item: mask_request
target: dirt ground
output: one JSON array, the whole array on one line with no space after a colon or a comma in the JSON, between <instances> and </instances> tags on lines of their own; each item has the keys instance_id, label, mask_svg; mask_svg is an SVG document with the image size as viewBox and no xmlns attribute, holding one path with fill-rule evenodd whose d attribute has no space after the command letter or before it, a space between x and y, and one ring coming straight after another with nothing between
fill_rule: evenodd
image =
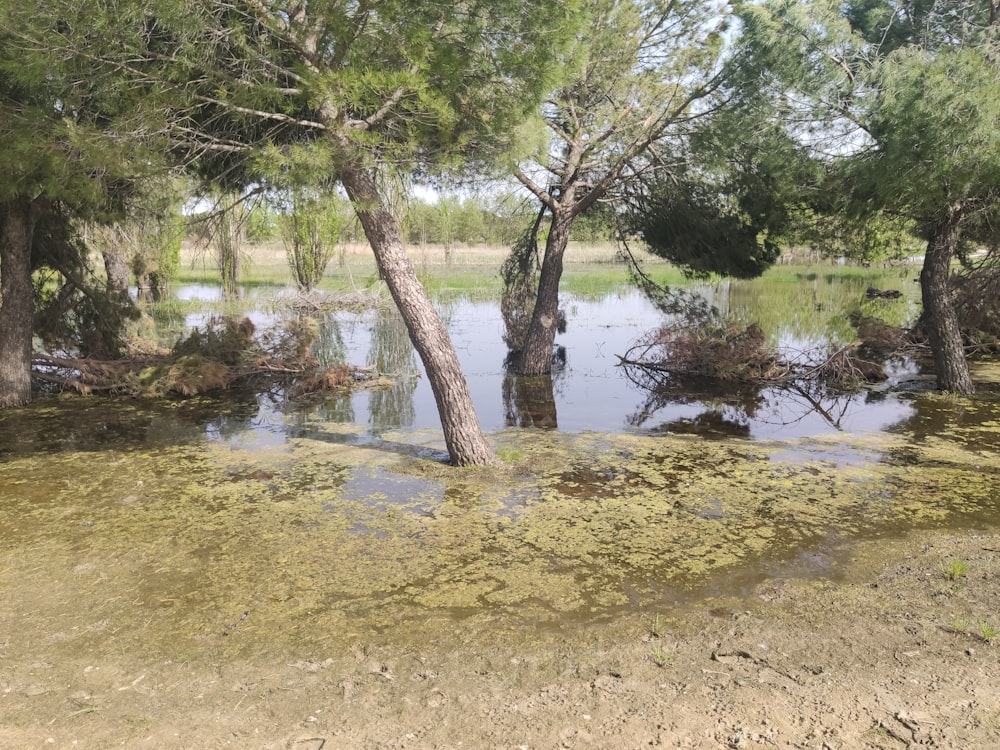
<instances>
[{"instance_id":1,"label":"dirt ground","mask_svg":"<svg viewBox=\"0 0 1000 750\"><path fill-rule=\"evenodd\" d=\"M1000 748L1000 660L993 629L1000 626L1000 535L979 531L927 532L859 544L834 580L770 579L741 598L709 599L655 615L624 613L599 624L547 629L474 619L425 624L420 633L385 633L369 641L326 634L313 654L239 652L241 620L229 624L221 639L227 648L176 661L96 646L88 659L59 660L53 634L51 650L23 649L24 634L0 631L0 748L248 748L300 750L371 748Z\"/></svg>"}]
</instances>

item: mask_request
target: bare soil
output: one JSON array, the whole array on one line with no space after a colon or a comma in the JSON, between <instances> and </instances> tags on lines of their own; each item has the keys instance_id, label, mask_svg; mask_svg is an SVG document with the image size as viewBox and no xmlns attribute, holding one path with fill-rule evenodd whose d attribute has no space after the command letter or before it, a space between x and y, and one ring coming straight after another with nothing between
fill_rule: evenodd
<instances>
[{"instance_id":1,"label":"bare soil","mask_svg":"<svg viewBox=\"0 0 1000 750\"><path fill-rule=\"evenodd\" d=\"M58 633L41 640L9 628L18 620L9 591L3 592L0 638L0 748L248 748L302 750L373 748L1000 748L1000 661L992 630L1000 625L1000 534L980 531L914 532L905 537L858 544L835 579L770 579L739 598L711 598L653 617L629 612L598 624L546 629L475 618L426 624L419 634L388 631L368 640L335 633L317 634L314 654L239 652L241 633L252 626L252 616L229 623L220 637L226 647L167 662L152 655L95 646L87 658L58 658Z\"/></svg>"}]
</instances>

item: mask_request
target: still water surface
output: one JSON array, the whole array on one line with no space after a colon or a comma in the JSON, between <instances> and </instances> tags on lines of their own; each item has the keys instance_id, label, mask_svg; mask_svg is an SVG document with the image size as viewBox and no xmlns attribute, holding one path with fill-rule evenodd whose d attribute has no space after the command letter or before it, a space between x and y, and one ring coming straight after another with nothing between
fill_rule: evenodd
<instances>
[{"instance_id":1,"label":"still water surface","mask_svg":"<svg viewBox=\"0 0 1000 750\"><path fill-rule=\"evenodd\" d=\"M568 321L567 330L556 339L565 360L553 375L551 390L542 421L535 420L532 385L505 376L503 327L498 301L460 298L437 302L465 372L481 424L488 433L512 426L542 425L568 432L690 433L741 436L754 439L793 438L841 432L881 431L911 414L907 400L883 393L850 395L819 399L784 389L765 389L749 394L689 394L672 398L654 397L629 381L618 360L641 335L663 324L665 318L648 299L631 287L600 295L562 294L561 303ZM772 341L787 358L814 361L854 338L851 314L879 315L899 324L913 319L918 311L911 269L874 273L870 279L813 274L804 276L798 284L773 284L766 281L705 283L694 287L720 311L742 322L761 322ZM322 322L318 354L322 362L374 367L395 381L393 388L331 397L318 410L327 418L353 423L360 430L356 438L376 440L387 431L435 429L440 425L433 395L397 314L391 310L329 313ZM259 429L283 431L285 411L262 398ZM191 284L176 290L180 300L218 300L218 287ZM892 301L866 301L864 291L870 285L904 289L904 298ZM905 362L894 365L893 381L917 375L916 366ZM272 324L274 317L252 306L246 312L258 327ZM206 314L188 314L187 326L203 324Z\"/></svg>"}]
</instances>

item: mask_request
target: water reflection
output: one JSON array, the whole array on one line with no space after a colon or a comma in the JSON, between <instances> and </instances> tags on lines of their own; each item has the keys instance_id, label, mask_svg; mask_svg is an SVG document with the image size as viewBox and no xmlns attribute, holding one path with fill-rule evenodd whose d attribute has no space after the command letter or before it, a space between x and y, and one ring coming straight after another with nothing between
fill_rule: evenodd
<instances>
[{"instance_id":1,"label":"water reflection","mask_svg":"<svg viewBox=\"0 0 1000 750\"><path fill-rule=\"evenodd\" d=\"M817 384L793 385L741 390L729 393L695 388L683 394L674 389L652 390L638 409L629 416L628 422L633 428L658 433L695 434L707 437L744 437L761 440L800 438L840 432L858 433L883 431L908 418L913 412L912 403L895 395L873 392L842 394L828 392Z\"/></svg>"},{"instance_id":2,"label":"water reflection","mask_svg":"<svg viewBox=\"0 0 1000 750\"><path fill-rule=\"evenodd\" d=\"M206 439L222 442L239 439L261 431L261 397L257 393L234 390L221 399L189 399L185 401L92 399L37 399L26 407L0 411L0 458L40 453L87 452L111 450L147 450L196 443Z\"/></svg>"},{"instance_id":3,"label":"water reflection","mask_svg":"<svg viewBox=\"0 0 1000 750\"><path fill-rule=\"evenodd\" d=\"M508 370L504 375L502 389L507 426L520 427L554 428L558 427L557 411L552 374L528 376L516 374Z\"/></svg>"},{"instance_id":4,"label":"water reflection","mask_svg":"<svg viewBox=\"0 0 1000 750\"><path fill-rule=\"evenodd\" d=\"M1000 447L1000 401L995 394L985 394L972 399L942 397L932 393L917 394L912 403L913 409L907 418L896 425L893 431L911 435L914 443L923 443L944 435L970 450L998 452Z\"/></svg>"},{"instance_id":5,"label":"water reflection","mask_svg":"<svg viewBox=\"0 0 1000 750\"><path fill-rule=\"evenodd\" d=\"M636 337L661 323L660 313L637 292L626 290L596 300L564 294L569 328L558 340L566 352L566 362L550 377L514 377L503 367L507 351L502 339L503 322L497 302L454 300L446 307L446 319L482 424L488 432L511 427L556 427L566 432L599 431L701 432L711 434L743 435L755 439L823 434L845 430L880 430L908 416L911 406L893 396L858 395L836 396L769 388L756 393L712 394L699 387L682 393L647 392L631 384L618 364L618 357ZM341 335L336 341L336 353L355 365L374 366L395 381L391 388L353 394L317 407L325 417L350 422L364 413L363 429L374 440L387 430L439 429L437 407L427 379L419 377L420 368L399 317L392 311L359 315L337 314ZM811 338L795 338L785 328L773 334L790 350L801 351L826 346L831 339L816 311L807 327L791 319L785 322L793 329L808 329ZM732 286L716 288L717 303ZM320 358L334 356L320 348Z\"/></svg>"},{"instance_id":6,"label":"water reflection","mask_svg":"<svg viewBox=\"0 0 1000 750\"><path fill-rule=\"evenodd\" d=\"M556 428L566 432L607 431L741 435L755 439L826 434L843 430L880 430L911 415L911 405L894 397L869 395L831 396L775 389L724 395L697 388L681 393L646 392L628 381L617 360L639 336L662 323L662 314L636 290L624 288L609 294L589 295L566 293L561 296L569 327L556 342L567 352L567 360L551 379L510 377L503 365L507 352L499 300L452 298L437 303L458 354L483 428L495 432L511 426ZM791 356L854 340L855 332L847 321L859 311L902 322L914 313L916 303L906 270L873 278L816 274L781 283L765 280L698 284L696 290L722 311L741 321L760 321L770 341ZM437 430L440 426L436 403L398 314L392 308L378 311L332 313L321 317L316 354L323 365L339 363L373 367L392 381L391 387L332 396L309 408L313 418L360 428L354 439L378 442L387 431ZM903 288L905 295L901 300L866 300L865 291L870 284L883 288ZM192 285L179 290L186 299L211 298L219 293L204 285ZM248 312L258 328L273 324L275 317L249 306ZM203 323L205 315L188 313L187 325ZM164 314L164 320L176 326L175 316Z\"/></svg>"},{"instance_id":7,"label":"water reflection","mask_svg":"<svg viewBox=\"0 0 1000 750\"><path fill-rule=\"evenodd\" d=\"M393 386L374 390L369 396L369 423L374 434L380 434L387 430L408 428L413 426L415 419L414 394L417 386L415 353L410 342L407 330L400 316L390 309L383 309L377 315L372 328L370 346L366 359L367 366L393 380Z\"/></svg>"}]
</instances>

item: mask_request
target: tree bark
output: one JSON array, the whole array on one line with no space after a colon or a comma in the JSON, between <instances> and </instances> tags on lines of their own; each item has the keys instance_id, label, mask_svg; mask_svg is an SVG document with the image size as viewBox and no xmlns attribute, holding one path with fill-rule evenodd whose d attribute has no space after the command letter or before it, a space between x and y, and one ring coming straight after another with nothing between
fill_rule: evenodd
<instances>
[{"instance_id":1,"label":"tree bark","mask_svg":"<svg viewBox=\"0 0 1000 750\"><path fill-rule=\"evenodd\" d=\"M115 225L109 229L104 240L106 244L101 250L103 260L105 267L107 280L106 287L108 292L114 297L124 297L128 295L130 272L123 248L125 243L119 226Z\"/></svg>"},{"instance_id":2,"label":"tree bark","mask_svg":"<svg viewBox=\"0 0 1000 750\"><path fill-rule=\"evenodd\" d=\"M0 205L0 409L24 405L31 400L31 373L33 294L31 275L31 251L34 229L43 205L42 199L30 199L25 196L16 196Z\"/></svg>"},{"instance_id":3,"label":"tree bark","mask_svg":"<svg viewBox=\"0 0 1000 750\"><path fill-rule=\"evenodd\" d=\"M488 465L496 462L496 456L482 431L460 363L445 326L422 285L404 249L398 225L386 206L371 175L362 168L351 165L340 169L339 177L353 205L374 253L381 276L385 281L406 325L411 340L423 364L437 404L445 440L451 461L457 465Z\"/></svg>"},{"instance_id":4,"label":"tree bark","mask_svg":"<svg viewBox=\"0 0 1000 750\"><path fill-rule=\"evenodd\" d=\"M518 375L542 375L551 373L553 349L559 317L559 287L563 270L564 255L569 242L572 223L575 217L574 206L559 204L554 211L545 248L534 309L520 354L515 359L515 369Z\"/></svg>"},{"instance_id":5,"label":"tree bark","mask_svg":"<svg viewBox=\"0 0 1000 750\"><path fill-rule=\"evenodd\" d=\"M923 323L928 336L934 360L938 387L943 390L969 396L975 391L964 350L960 328L950 293L951 261L957 249L959 236L958 228L960 217L959 212L954 211L932 229L920 277L923 309Z\"/></svg>"}]
</instances>

